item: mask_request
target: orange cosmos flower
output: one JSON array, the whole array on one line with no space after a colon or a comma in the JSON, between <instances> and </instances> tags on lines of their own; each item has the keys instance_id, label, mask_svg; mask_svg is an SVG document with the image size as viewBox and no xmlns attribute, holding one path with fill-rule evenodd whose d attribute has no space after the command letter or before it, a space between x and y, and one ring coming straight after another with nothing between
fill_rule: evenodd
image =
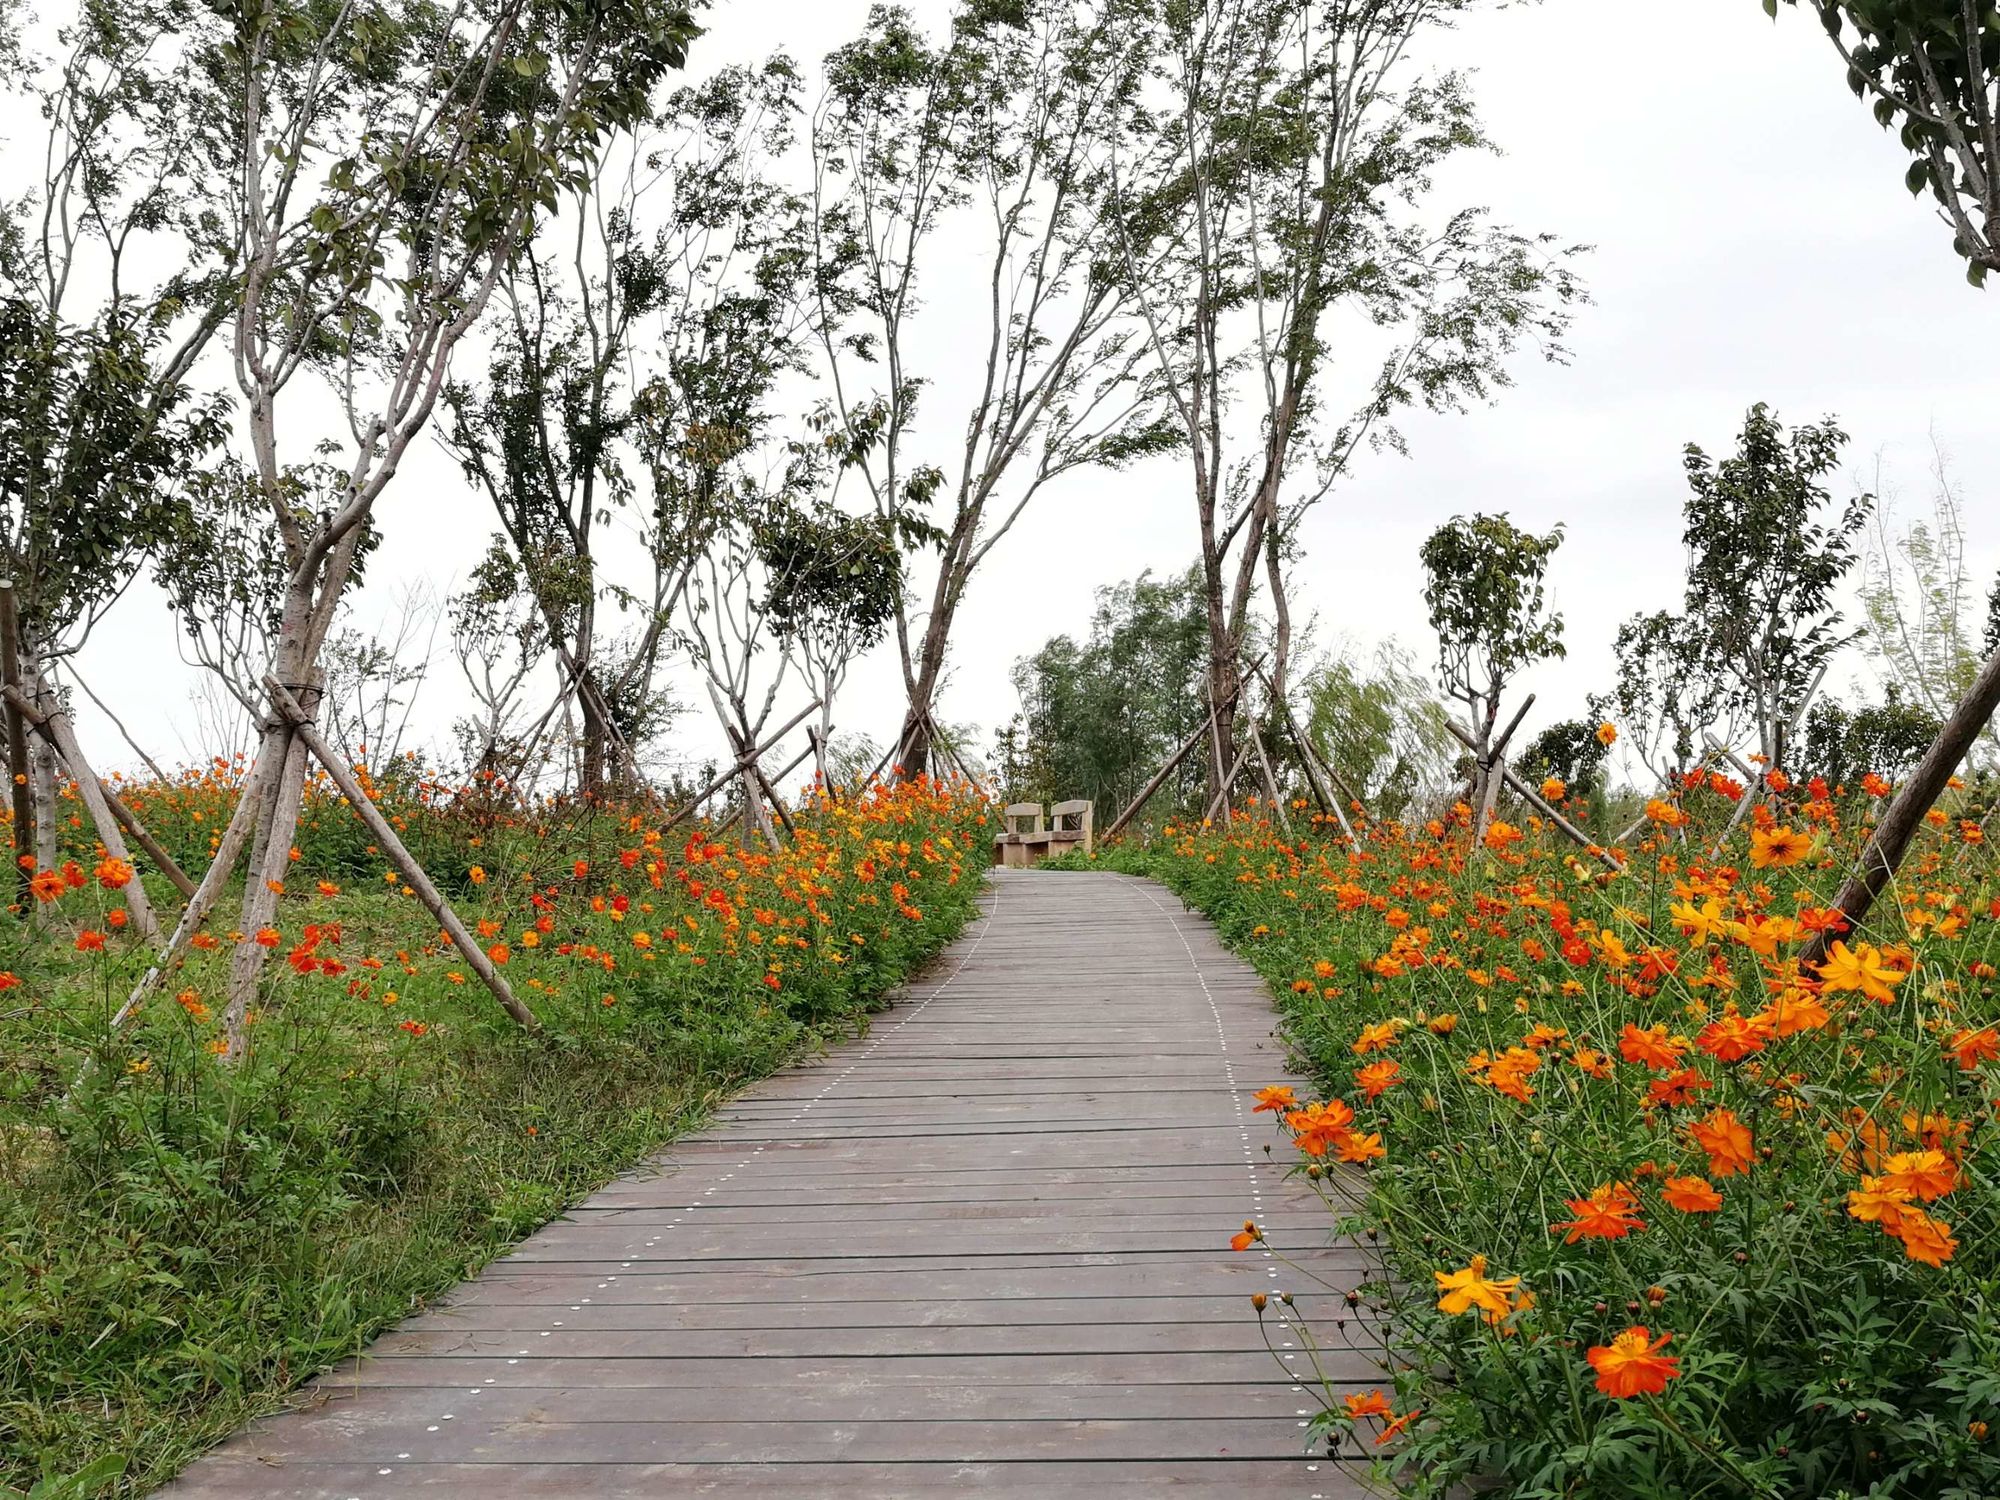
<instances>
[{"instance_id":1,"label":"orange cosmos flower","mask_svg":"<svg viewBox=\"0 0 2000 1500\"><path fill-rule=\"evenodd\" d=\"M52 870L45 870L37 873L30 882L31 891L38 901L46 903L56 900L64 893L65 884L60 873Z\"/></svg>"},{"instance_id":2,"label":"orange cosmos flower","mask_svg":"<svg viewBox=\"0 0 2000 1500\"><path fill-rule=\"evenodd\" d=\"M102 932L86 929L77 934L74 946L77 951L88 952L104 951L106 939Z\"/></svg>"},{"instance_id":3,"label":"orange cosmos flower","mask_svg":"<svg viewBox=\"0 0 2000 1500\"><path fill-rule=\"evenodd\" d=\"M1726 1009L1724 1015L1704 1028L1697 1036L1696 1043L1701 1049L1725 1063L1736 1061L1764 1048L1769 1034L1762 1023L1755 1018L1744 1018L1732 1006Z\"/></svg>"},{"instance_id":4,"label":"orange cosmos flower","mask_svg":"<svg viewBox=\"0 0 2000 1500\"><path fill-rule=\"evenodd\" d=\"M1882 1181L1886 1188L1905 1190L1918 1201L1931 1202L1949 1193L1958 1185L1958 1170L1952 1160L1941 1150L1929 1149L1919 1151L1898 1153L1889 1157L1883 1166Z\"/></svg>"},{"instance_id":5,"label":"orange cosmos flower","mask_svg":"<svg viewBox=\"0 0 2000 1500\"><path fill-rule=\"evenodd\" d=\"M1669 1333L1653 1339L1645 1326L1634 1325L1615 1337L1608 1346L1593 1346L1586 1352L1588 1361L1597 1373L1596 1387L1601 1392L1616 1399L1659 1394L1669 1381L1679 1376L1678 1358L1659 1353L1673 1336Z\"/></svg>"},{"instance_id":6,"label":"orange cosmos flower","mask_svg":"<svg viewBox=\"0 0 2000 1500\"><path fill-rule=\"evenodd\" d=\"M1433 1272L1440 1295L1437 1305L1440 1310L1455 1316L1476 1307L1496 1319L1506 1317L1513 1309L1508 1297L1520 1283L1520 1277L1490 1278L1486 1277L1487 1257L1476 1254L1466 1268L1452 1272Z\"/></svg>"},{"instance_id":7,"label":"orange cosmos flower","mask_svg":"<svg viewBox=\"0 0 2000 1500\"><path fill-rule=\"evenodd\" d=\"M1938 1268L1955 1253L1957 1242L1950 1232L1950 1226L1919 1209L1903 1209L1893 1226L1885 1223L1884 1228L1903 1243L1907 1258Z\"/></svg>"},{"instance_id":8,"label":"orange cosmos flower","mask_svg":"<svg viewBox=\"0 0 2000 1500\"><path fill-rule=\"evenodd\" d=\"M1323 1104L1314 1104L1285 1116L1285 1124L1294 1132L1295 1143L1300 1151L1310 1156L1322 1156L1352 1125L1354 1117L1351 1107L1339 1100L1330 1100Z\"/></svg>"},{"instance_id":9,"label":"orange cosmos flower","mask_svg":"<svg viewBox=\"0 0 2000 1500\"><path fill-rule=\"evenodd\" d=\"M1379 1133L1364 1133L1344 1131L1335 1140L1335 1154L1340 1161L1356 1164L1364 1164L1371 1160L1386 1157L1386 1152Z\"/></svg>"},{"instance_id":10,"label":"orange cosmos flower","mask_svg":"<svg viewBox=\"0 0 2000 1500\"><path fill-rule=\"evenodd\" d=\"M1662 1071L1670 1071L1680 1067L1688 1044L1684 1037L1670 1036L1663 1022L1643 1031L1633 1023L1627 1022L1621 1031L1619 1053L1626 1062Z\"/></svg>"},{"instance_id":11,"label":"orange cosmos flower","mask_svg":"<svg viewBox=\"0 0 2000 1500\"><path fill-rule=\"evenodd\" d=\"M1388 1422L1374 1440L1375 1447L1385 1445L1421 1416L1420 1409L1413 1409Z\"/></svg>"},{"instance_id":12,"label":"orange cosmos flower","mask_svg":"<svg viewBox=\"0 0 2000 1500\"><path fill-rule=\"evenodd\" d=\"M1960 1029L1951 1039L1946 1049L1955 1059L1961 1070L1969 1072L1975 1070L1982 1061L2000 1060L2000 1030L1989 1026L1978 1030Z\"/></svg>"},{"instance_id":13,"label":"orange cosmos flower","mask_svg":"<svg viewBox=\"0 0 2000 1500\"><path fill-rule=\"evenodd\" d=\"M1292 1086L1279 1085L1267 1087L1258 1091L1255 1097L1257 1101L1252 1112L1282 1112L1295 1108L1297 1103Z\"/></svg>"},{"instance_id":14,"label":"orange cosmos flower","mask_svg":"<svg viewBox=\"0 0 2000 1500\"><path fill-rule=\"evenodd\" d=\"M1343 1398L1346 1414L1351 1420L1372 1416L1388 1416L1392 1409L1380 1389L1360 1394L1349 1394Z\"/></svg>"},{"instance_id":15,"label":"orange cosmos flower","mask_svg":"<svg viewBox=\"0 0 2000 1500\"><path fill-rule=\"evenodd\" d=\"M1877 773L1870 772L1864 775L1861 780L1862 789L1871 797L1879 799L1890 795L1891 785Z\"/></svg>"},{"instance_id":16,"label":"orange cosmos flower","mask_svg":"<svg viewBox=\"0 0 2000 1500\"><path fill-rule=\"evenodd\" d=\"M1614 724L1607 722L1601 722L1595 733L1599 743L1608 748L1616 741L1618 732Z\"/></svg>"},{"instance_id":17,"label":"orange cosmos flower","mask_svg":"<svg viewBox=\"0 0 2000 1500\"><path fill-rule=\"evenodd\" d=\"M1254 1221L1246 1220L1241 1231L1233 1235L1230 1242L1232 1250L1241 1252L1264 1237Z\"/></svg>"},{"instance_id":18,"label":"orange cosmos flower","mask_svg":"<svg viewBox=\"0 0 2000 1500\"><path fill-rule=\"evenodd\" d=\"M1544 779L1539 790L1544 799L1552 803L1561 801L1567 795L1567 786L1561 778L1552 775Z\"/></svg>"},{"instance_id":19,"label":"orange cosmos flower","mask_svg":"<svg viewBox=\"0 0 2000 1500\"><path fill-rule=\"evenodd\" d=\"M1669 1176L1662 1185L1661 1198L1668 1206L1685 1213L1707 1213L1719 1211L1722 1205L1721 1197L1713 1185L1703 1177L1691 1176Z\"/></svg>"},{"instance_id":20,"label":"orange cosmos flower","mask_svg":"<svg viewBox=\"0 0 2000 1500\"><path fill-rule=\"evenodd\" d=\"M102 886L107 889L120 889L129 884L134 877L133 867L126 861L108 855L95 866L94 873Z\"/></svg>"},{"instance_id":21,"label":"orange cosmos flower","mask_svg":"<svg viewBox=\"0 0 2000 1500\"><path fill-rule=\"evenodd\" d=\"M1795 865L1810 852L1811 840L1803 832L1779 825L1768 828L1753 829L1751 835L1751 864L1760 869Z\"/></svg>"},{"instance_id":22,"label":"orange cosmos flower","mask_svg":"<svg viewBox=\"0 0 2000 1500\"><path fill-rule=\"evenodd\" d=\"M1690 1127L1690 1135L1696 1145L1709 1156L1711 1176L1722 1178L1749 1172L1752 1162L1752 1133L1730 1109L1718 1109Z\"/></svg>"},{"instance_id":23,"label":"orange cosmos flower","mask_svg":"<svg viewBox=\"0 0 2000 1500\"><path fill-rule=\"evenodd\" d=\"M255 936L255 942L260 946L268 948L275 948L281 943L282 939L281 933L276 929L271 927L265 927L258 930Z\"/></svg>"},{"instance_id":24,"label":"orange cosmos flower","mask_svg":"<svg viewBox=\"0 0 2000 1500\"><path fill-rule=\"evenodd\" d=\"M474 865L467 871L469 880L476 885L484 883L487 878L487 873L482 866Z\"/></svg>"},{"instance_id":25,"label":"orange cosmos flower","mask_svg":"<svg viewBox=\"0 0 2000 1500\"><path fill-rule=\"evenodd\" d=\"M1365 1026L1350 1050L1356 1055L1364 1055L1372 1051L1385 1050L1394 1045L1407 1023L1398 1017L1386 1021Z\"/></svg>"},{"instance_id":26,"label":"orange cosmos flower","mask_svg":"<svg viewBox=\"0 0 2000 1500\"><path fill-rule=\"evenodd\" d=\"M1374 1100L1401 1081L1399 1064L1393 1060L1382 1060L1359 1069L1354 1075L1356 1084L1368 1099Z\"/></svg>"},{"instance_id":27,"label":"orange cosmos flower","mask_svg":"<svg viewBox=\"0 0 2000 1500\"><path fill-rule=\"evenodd\" d=\"M1751 1019L1767 1028L1770 1035L1779 1038L1787 1037L1803 1031L1820 1029L1829 1023L1830 1015L1810 992L1797 989L1784 989L1767 1008Z\"/></svg>"},{"instance_id":28,"label":"orange cosmos flower","mask_svg":"<svg viewBox=\"0 0 2000 1500\"><path fill-rule=\"evenodd\" d=\"M1623 1183L1613 1182L1596 1187L1587 1198L1565 1200L1567 1205L1577 1217L1571 1221L1550 1226L1553 1231L1567 1231L1564 1243L1573 1244L1584 1238L1621 1239L1635 1229L1645 1228L1645 1222L1637 1216L1637 1199Z\"/></svg>"}]
</instances>

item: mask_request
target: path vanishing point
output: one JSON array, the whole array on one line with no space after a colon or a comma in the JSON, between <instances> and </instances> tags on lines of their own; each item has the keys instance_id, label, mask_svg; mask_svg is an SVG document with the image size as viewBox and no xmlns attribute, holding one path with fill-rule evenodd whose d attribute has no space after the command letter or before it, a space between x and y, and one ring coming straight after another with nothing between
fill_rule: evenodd
<instances>
[{"instance_id":1,"label":"path vanishing point","mask_svg":"<svg viewBox=\"0 0 2000 1500\"><path fill-rule=\"evenodd\" d=\"M1291 1153L1252 1106L1259 1086L1289 1081L1266 987L1163 887L1115 875L995 871L979 919L860 1040L741 1092L710 1125L609 1186L300 1394L300 1407L252 1425L161 1492L178 1500L740 1496L764 1500L936 1500L969 1492L1045 1500L1154 1495L1326 1500L1363 1494L1351 1465L1308 1451L1309 1359L1274 1322L1267 1350L1250 1294L1290 1290L1330 1346L1338 1297L1301 1272L1343 1289L1360 1275L1357 1252L1330 1242L1331 1216L1303 1183L1285 1176ZM1344 1390L1383 1383L1366 1352L1326 1352L1325 1371ZM1292 1263L1226 1243L1246 1217L1264 1225Z\"/></svg>"}]
</instances>

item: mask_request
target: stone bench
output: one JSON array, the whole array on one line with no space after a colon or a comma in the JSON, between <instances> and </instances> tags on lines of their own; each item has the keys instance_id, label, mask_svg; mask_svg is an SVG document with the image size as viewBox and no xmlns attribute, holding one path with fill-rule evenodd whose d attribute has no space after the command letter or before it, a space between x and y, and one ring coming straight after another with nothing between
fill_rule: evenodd
<instances>
[{"instance_id":1,"label":"stone bench","mask_svg":"<svg viewBox=\"0 0 2000 1500\"><path fill-rule=\"evenodd\" d=\"M994 839L993 865L1019 868L1034 865L1044 859L1079 848L1088 855L1092 850L1094 804L1087 799L1075 799L1050 806L1045 819L1042 803L1009 804L1002 812L1003 831Z\"/></svg>"}]
</instances>

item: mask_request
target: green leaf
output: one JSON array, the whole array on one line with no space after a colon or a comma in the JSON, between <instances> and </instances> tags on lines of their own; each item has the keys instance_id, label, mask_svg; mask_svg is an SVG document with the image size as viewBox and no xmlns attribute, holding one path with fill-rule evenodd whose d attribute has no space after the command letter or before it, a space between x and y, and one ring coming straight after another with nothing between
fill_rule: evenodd
<instances>
[{"instance_id":1,"label":"green leaf","mask_svg":"<svg viewBox=\"0 0 2000 1500\"><path fill-rule=\"evenodd\" d=\"M1920 195L1925 189L1929 181L1928 166L1923 160L1912 161L1906 172L1905 185L1913 195Z\"/></svg>"},{"instance_id":2,"label":"green leaf","mask_svg":"<svg viewBox=\"0 0 2000 1500\"><path fill-rule=\"evenodd\" d=\"M1777 0L1762 0L1763 8L1766 14L1770 17L1775 20L1777 13Z\"/></svg>"}]
</instances>

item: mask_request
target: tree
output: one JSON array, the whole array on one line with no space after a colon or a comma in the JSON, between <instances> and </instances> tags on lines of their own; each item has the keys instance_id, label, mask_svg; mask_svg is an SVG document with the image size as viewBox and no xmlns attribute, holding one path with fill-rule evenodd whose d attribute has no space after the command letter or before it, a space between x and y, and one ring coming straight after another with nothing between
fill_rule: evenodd
<instances>
[{"instance_id":1,"label":"tree","mask_svg":"<svg viewBox=\"0 0 2000 1500\"><path fill-rule=\"evenodd\" d=\"M1456 517L1433 533L1419 551L1426 576L1425 599L1439 644L1439 673L1446 695L1465 705L1474 763L1470 799L1475 811L1474 838L1483 832L1501 787L1501 760L1520 715L1496 736L1505 690L1519 671L1537 661L1564 656L1562 617L1545 609L1545 576L1550 560L1564 537L1560 524L1541 537L1514 527L1505 514Z\"/></svg>"},{"instance_id":2,"label":"tree","mask_svg":"<svg viewBox=\"0 0 2000 1500\"><path fill-rule=\"evenodd\" d=\"M1604 717L1593 699L1583 717L1559 721L1544 728L1530 741L1515 760L1531 780L1554 777L1564 782L1570 796L1587 801L1604 791L1603 772L1611 749L1597 733Z\"/></svg>"},{"instance_id":3,"label":"tree","mask_svg":"<svg viewBox=\"0 0 2000 1500\"><path fill-rule=\"evenodd\" d=\"M748 435L769 420L761 407L776 373L796 366L801 275L796 197L769 178L768 163L791 148L799 79L782 53L757 68L732 67L681 91L591 175L544 246L507 269L499 287L499 351L480 379L446 386L447 444L494 507L557 658L565 707L572 698L580 714L578 789L599 798L613 773L630 785L641 780L636 748L661 715L649 712L661 641L684 588L691 556L675 534L698 525L699 491L682 486L689 432L705 428ZM600 529L621 512L636 522L653 562L651 589L644 596L606 581L596 554ZM600 606L606 595L639 615L637 633L613 662L603 639ZM664 199L663 223L649 226L646 213ZM649 503L637 480L655 479Z\"/></svg>"},{"instance_id":4,"label":"tree","mask_svg":"<svg viewBox=\"0 0 2000 1500\"><path fill-rule=\"evenodd\" d=\"M1871 772L1892 780L1901 779L1919 760L1942 728L1942 720L1921 704L1906 701L1892 685L1879 705L1865 704L1851 711L1831 696L1816 700L1805 716L1801 772L1823 778L1830 788L1856 789L1861 777Z\"/></svg>"},{"instance_id":5,"label":"tree","mask_svg":"<svg viewBox=\"0 0 2000 1500\"><path fill-rule=\"evenodd\" d=\"M1868 102L1883 129L1897 127L1902 146L1912 154L1904 181L1912 195L1930 194L1952 236L1952 250L1966 262L1966 278L1977 287L2000 260L2000 80L2000 18L1991 5L1968 0L1808 0L1846 66L1849 89ZM1761 0L1767 13L1776 17L1778 0Z\"/></svg>"},{"instance_id":6,"label":"tree","mask_svg":"<svg viewBox=\"0 0 2000 1500\"><path fill-rule=\"evenodd\" d=\"M1703 755L1700 738L1725 710L1729 696L1727 686L1714 670L1701 627L1669 611L1635 615L1620 625L1613 645L1618 674L1609 700L1627 743L1661 787L1668 787Z\"/></svg>"},{"instance_id":7,"label":"tree","mask_svg":"<svg viewBox=\"0 0 2000 1500\"><path fill-rule=\"evenodd\" d=\"M1101 824L1129 803L1153 773L1205 719L1205 705L1187 689L1200 675L1206 653L1198 576L1191 572L1161 580L1148 574L1098 591L1088 634L1081 642L1063 634L1050 639L1037 653L1016 662L1012 678L1021 703L1012 744L1001 747L1011 791L1045 802L1085 796L1099 804ZM1169 786L1183 806L1199 795L1200 772Z\"/></svg>"},{"instance_id":8,"label":"tree","mask_svg":"<svg viewBox=\"0 0 2000 1500\"><path fill-rule=\"evenodd\" d=\"M199 125L193 64L173 40L185 17L179 5L140 0L129 7L87 6L56 34L61 60L28 84L46 126L40 171L27 193L0 212L0 563L19 603L20 676L66 759L110 853L128 854L78 747L50 675L77 650L185 514L189 482L225 436L224 402L196 392L189 375L226 315L233 248L215 232L220 193ZM55 849L53 751L37 762L38 854L47 863ZM153 919L142 889L135 887L134 916L148 937ZM0 54L19 65L10 30Z\"/></svg>"},{"instance_id":9,"label":"tree","mask_svg":"<svg viewBox=\"0 0 2000 1500\"><path fill-rule=\"evenodd\" d=\"M1494 225L1477 207L1438 212L1432 174L1449 159L1487 148L1462 76L1421 72L1422 45L1479 0L1214 0L1193 4L1133 0L1122 23L1153 75L1160 103L1123 139L1112 232L1149 338L1156 396L1187 455L1200 540L1209 637L1208 700L1226 706L1238 685L1256 585L1265 580L1273 619L1272 685L1283 697L1292 635L1283 568L1300 518L1346 476L1364 448L1406 451L1396 414L1408 408L1458 411L1509 383L1507 360L1527 338L1554 359L1581 288L1566 264L1574 251ZM1378 364L1333 387L1342 370L1331 330L1343 318L1371 325L1390 346ZM1237 407L1256 413L1254 425L1224 422ZM1226 746L1234 715L1226 707L1220 721Z\"/></svg>"},{"instance_id":10,"label":"tree","mask_svg":"<svg viewBox=\"0 0 2000 1500\"><path fill-rule=\"evenodd\" d=\"M321 655L378 502L437 405L454 354L543 215L576 187L608 135L646 116L655 84L682 61L695 28L684 7L655 0L615 0L580 11L552 0L477 0L457 7L392 13L258 0L228 0L194 45L216 159L227 169L237 281L230 344L256 486L283 545L287 574L268 674L309 712L318 705ZM306 738L282 712L264 725L252 780L169 950L202 921L245 840L252 856L238 927L249 934L269 926L286 871L306 774ZM302 513L294 507L285 454L301 437L281 421L295 378L308 369L326 375L347 425L343 481L325 514ZM239 1054L267 949L244 941L234 955L225 1016L232 1055Z\"/></svg>"},{"instance_id":11,"label":"tree","mask_svg":"<svg viewBox=\"0 0 2000 1500\"><path fill-rule=\"evenodd\" d=\"M1458 745L1446 727L1446 708L1438 702L1415 662L1393 642L1384 642L1370 661L1342 651L1304 677L1305 731L1324 760L1378 818L1407 819L1444 798L1459 758Z\"/></svg>"},{"instance_id":12,"label":"tree","mask_svg":"<svg viewBox=\"0 0 2000 1500\"><path fill-rule=\"evenodd\" d=\"M1785 767L1795 724L1832 655L1853 637L1840 631L1842 616L1833 603L1836 589L1857 560L1856 544L1874 504L1871 495L1857 494L1826 519L1830 498L1823 482L1838 470L1846 435L1831 419L1788 432L1763 402L1748 411L1733 455L1718 462L1690 443L1683 459L1690 492L1684 504L1684 542L1691 556L1686 581L1686 613L1715 672L1730 684L1733 704L1751 717L1765 766Z\"/></svg>"},{"instance_id":13,"label":"tree","mask_svg":"<svg viewBox=\"0 0 2000 1500\"><path fill-rule=\"evenodd\" d=\"M847 472L859 479L876 514L902 534L939 504L937 572L925 596L912 580L899 598L894 625L907 705L899 746L903 774L924 773L954 625L975 574L1034 498L1057 476L1094 464L1119 465L1157 445L1144 426L1130 331L1119 325L1126 289L1103 260L1097 206L1105 187L1101 147L1129 104L1135 69L1120 52L1107 9L1058 0L958 0L942 44L929 42L903 7L875 6L862 36L833 53L811 137L815 176L810 217L818 334L831 387L831 441ZM920 451L919 400L935 379L919 371L918 315L925 297L942 294L986 313L957 456L927 460ZM947 235L959 229L974 236L970 251Z\"/></svg>"},{"instance_id":14,"label":"tree","mask_svg":"<svg viewBox=\"0 0 2000 1500\"><path fill-rule=\"evenodd\" d=\"M1864 650L1877 661L1884 692L1905 693L1940 723L1975 679L1983 655L1998 643L1982 640L1981 623L1991 625L1993 604L2000 592L1981 602L1972 581L1967 558L1963 500L1941 447L1933 440L1931 513L1891 533L1886 505L1873 513L1859 594L1868 627L1859 638ZM1990 723L1984 731L1992 750L1993 733Z\"/></svg>"}]
</instances>

